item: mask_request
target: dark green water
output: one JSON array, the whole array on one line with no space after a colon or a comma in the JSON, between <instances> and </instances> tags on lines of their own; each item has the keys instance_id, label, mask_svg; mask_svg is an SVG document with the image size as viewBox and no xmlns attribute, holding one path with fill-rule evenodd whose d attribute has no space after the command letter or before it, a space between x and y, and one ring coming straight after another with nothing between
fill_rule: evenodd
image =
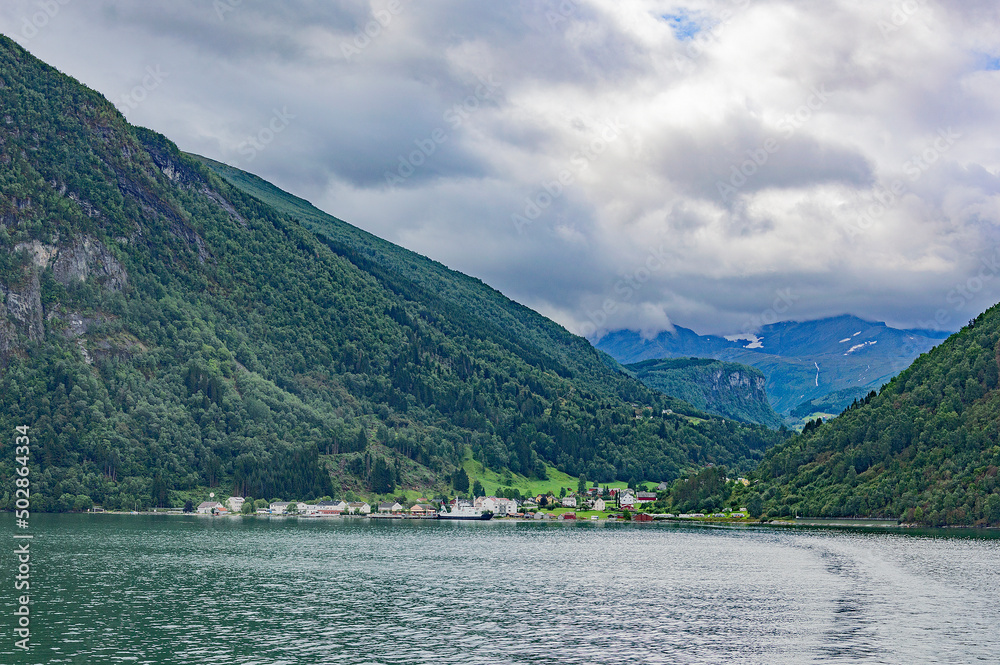
<instances>
[{"instance_id":1,"label":"dark green water","mask_svg":"<svg viewBox=\"0 0 1000 665\"><path fill-rule=\"evenodd\" d=\"M932 537L926 534L681 526L346 520L244 519L95 515L33 516L32 650L28 659L13 649L13 517L7 514L3 563L3 624L0 663L124 663L280 665L316 664L711 663L1000 663L1000 540L989 537Z\"/></svg>"}]
</instances>

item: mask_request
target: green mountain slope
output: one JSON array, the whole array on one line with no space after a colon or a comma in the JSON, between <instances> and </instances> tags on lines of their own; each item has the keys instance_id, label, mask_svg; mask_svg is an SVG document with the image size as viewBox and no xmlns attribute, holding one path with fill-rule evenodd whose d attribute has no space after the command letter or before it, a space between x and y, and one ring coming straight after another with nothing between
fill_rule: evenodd
<instances>
[{"instance_id":1,"label":"green mountain slope","mask_svg":"<svg viewBox=\"0 0 1000 665\"><path fill-rule=\"evenodd\" d=\"M993 307L932 351L919 357L911 367L890 381L877 395L871 395L826 424L809 426L799 435L769 452L756 473L764 511L774 515L845 516L856 515L890 517L936 525L1000 524L1000 484L996 478L1000 464L1000 307Z\"/></svg>"},{"instance_id":2,"label":"green mountain slope","mask_svg":"<svg viewBox=\"0 0 1000 665\"><path fill-rule=\"evenodd\" d=\"M279 189L261 178L209 159L193 155L235 187L300 223L315 234L329 248L378 280L381 285L407 299L431 304L443 315L468 319L472 317L476 326L485 326L484 332L503 340L507 346L565 377L571 377L595 390L619 394L626 399L638 399L643 391L636 392L636 384L619 372L610 372L598 353L584 338L573 335L554 322L511 300L479 280L449 269L440 263L390 243L319 210L306 201Z\"/></svg>"},{"instance_id":3,"label":"green mountain slope","mask_svg":"<svg viewBox=\"0 0 1000 665\"><path fill-rule=\"evenodd\" d=\"M106 99L35 59L9 39L0 38L0 320L0 432L29 424L33 438L33 508L62 510L94 500L112 508L176 502L183 493L214 487L245 496L301 499L346 491L382 494L400 486L446 490L449 476L469 450L486 466L535 476L545 474L545 462L589 479L671 479L689 467L710 463L749 468L780 435L699 414L690 405L656 394L620 370L580 338L475 280L342 223L251 176L192 158L155 132L130 126ZM3 459L0 475L12 477L11 460Z\"/></svg>"},{"instance_id":4,"label":"green mountain slope","mask_svg":"<svg viewBox=\"0 0 1000 665\"><path fill-rule=\"evenodd\" d=\"M693 358L650 360L626 366L645 385L664 394L679 398L705 411L743 422L762 424L774 428L780 428L783 419L770 407L765 389L765 378L761 371L750 366L707 359Z\"/></svg>"},{"instance_id":5,"label":"green mountain slope","mask_svg":"<svg viewBox=\"0 0 1000 665\"><path fill-rule=\"evenodd\" d=\"M819 398L805 401L790 411L789 416L794 419L799 419L803 425L810 420L818 418L827 419L839 414L856 402L865 398L874 388L867 387L861 388L851 388L832 392Z\"/></svg>"}]
</instances>

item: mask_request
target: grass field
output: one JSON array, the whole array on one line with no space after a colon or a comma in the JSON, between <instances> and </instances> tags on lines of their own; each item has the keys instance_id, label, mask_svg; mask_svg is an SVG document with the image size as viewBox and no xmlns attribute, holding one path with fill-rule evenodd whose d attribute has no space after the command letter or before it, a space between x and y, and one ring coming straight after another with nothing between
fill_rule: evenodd
<instances>
[{"instance_id":1,"label":"grass field","mask_svg":"<svg viewBox=\"0 0 1000 665\"><path fill-rule=\"evenodd\" d=\"M495 495L498 488L503 487L517 488L523 495L533 496L550 492L558 497L562 488L567 488L567 493L576 493L578 486L578 478L569 475L551 466L546 465L548 480L531 479L519 474L501 474L486 468L472 458L471 450L467 450L463 466L470 478L470 483L478 479L482 484L487 495ZM602 483L601 487L607 486L611 488L626 488L628 484L622 480L610 483Z\"/></svg>"}]
</instances>

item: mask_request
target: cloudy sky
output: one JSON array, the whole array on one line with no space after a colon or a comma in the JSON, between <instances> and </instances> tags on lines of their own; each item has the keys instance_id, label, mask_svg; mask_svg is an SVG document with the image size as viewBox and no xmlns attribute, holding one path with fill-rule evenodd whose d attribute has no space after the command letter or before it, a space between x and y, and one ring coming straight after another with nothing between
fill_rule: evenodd
<instances>
[{"instance_id":1,"label":"cloudy sky","mask_svg":"<svg viewBox=\"0 0 1000 665\"><path fill-rule=\"evenodd\" d=\"M0 31L114 101L131 122L159 130L185 149L250 170L354 224L482 280L591 339L620 327L654 333L676 323L704 333L735 333L766 322L850 313L904 327L955 329L1000 298L1000 6L993 0L806 1L800 0L522 0L518 1L306 0L6 0L0 7Z\"/></svg>"}]
</instances>

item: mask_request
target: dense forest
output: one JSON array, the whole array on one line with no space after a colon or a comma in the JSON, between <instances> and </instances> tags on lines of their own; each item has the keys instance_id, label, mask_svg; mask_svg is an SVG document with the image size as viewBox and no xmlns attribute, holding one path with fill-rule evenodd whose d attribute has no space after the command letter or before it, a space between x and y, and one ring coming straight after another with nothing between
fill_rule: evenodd
<instances>
[{"instance_id":1,"label":"dense forest","mask_svg":"<svg viewBox=\"0 0 1000 665\"><path fill-rule=\"evenodd\" d=\"M765 387L765 377L761 371L751 366L703 358L666 358L627 365L626 369L647 386L655 390L684 400L696 407L711 413L743 422L762 424L775 429L782 427L782 419L771 407Z\"/></svg>"},{"instance_id":2,"label":"dense forest","mask_svg":"<svg viewBox=\"0 0 1000 665\"><path fill-rule=\"evenodd\" d=\"M547 464L597 481L677 478L691 468L715 463L749 471L784 434L715 417L643 386L580 338L477 281L356 229L251 176L182 153L162 135L129 125L105 98L38 61L11 41L0 36L0 427L12 438L18 425L31 426L33 509L76 510L95 502L112 509L177 504L183 494L210 488L246 496L306 499L348 491L370 493L398 486L444 488L468 450L487 467L543 477ZM3 458L0 475L11 477L14 460Z\"/></svg>"},{"instance_id":3,"label":"dense forest","mask_svg":"<svg viewBox=\"0 0 1000 665\"><path fill-rule=\"evenodd\" d=\"M1000 466L1000 306L994 306L929 353L918 358L913 365L882 388L853 403L840 416L828 422L813 421L799 435L769 451L754 477L759 482L746 496L759 496L763 513L772 516L802 515L827 517L880 516L936 526L1000 524L1000 482L997 477Z\"/></svg>"}]
</instances>

